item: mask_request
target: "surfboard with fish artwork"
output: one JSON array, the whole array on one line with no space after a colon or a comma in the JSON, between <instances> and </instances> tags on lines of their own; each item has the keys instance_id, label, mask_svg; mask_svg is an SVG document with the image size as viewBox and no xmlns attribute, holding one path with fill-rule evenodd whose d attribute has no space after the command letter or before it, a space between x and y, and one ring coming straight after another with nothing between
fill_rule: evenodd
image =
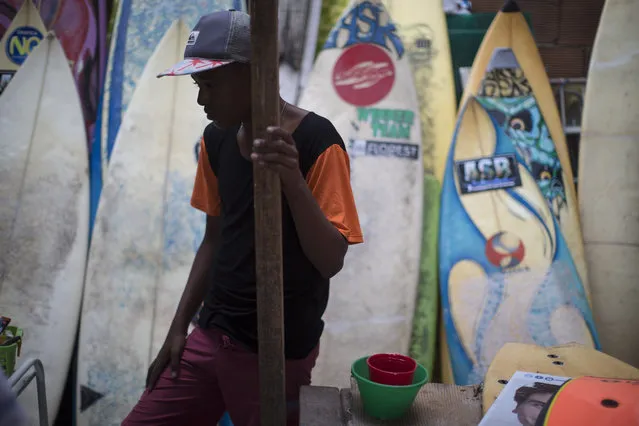
<instances>
[{"instance_id":1,"label":"surfboard with fish artwork","mask_svg":"<svg viewBox=\"0 0 639 426\"><path fill-rule=\"evenodd\" d=\"M508 188L489 188L483 191L485 184L474 180L482 177L480 167L492 165L486 158L494 153L482 151L474 165L476 169L469 178L467 192L458 196L474 229L486 242L477 241L473 261L480 262L475 272L454 265L462 259L453 256L471 256L456 252L470 243L464 239L462 246L453 247L452 238L444 233L453 225L442 204L442 218L447 218L440 228L440 285L442 289L445 332L442 348L443 381L464 384L478 382L495 352L507 341L548 345L576 342L600 347L593 323L576 194L568 151L553 93L539 53L527 23L517 4L509 0L497 15L483 40L470 73L462 99L462 106L472 97L476 97L471 111L486 111L476 117L491 117L498 129L494 131L486 124L477 123L477 145L488 137L483 132L495 133L510 143L518 161L532 180L523 190ZM482 224L499 213L489 214L484 219L476 217L482 207L474 203L483 198L486 203L485 210L503 209L503 218L484 229ZM456 299L463 294L454 288L467 286L474 280L485 283L471 295L473 308ZM459 112L456 138L450 153L460 150L460 137L472 123ZM528 240L529 228L538 230L537 239ZM456 223L452 234L459 235L460 229ZM525 193L518 198L511 195L512 191ZM445 169L452 168L448 158ZM472 167L472 163L465 163L464 167Z\"/></svg>"},{"instance_id":2,"label":"surfboard with fish artwork","mask_svg":"<svg viewBox=\"0 0 639 426\"><path fill-rule=\"evenodd\" d=\"M593 347L599 345L586 293L553 209L522 152L482 104L486 100L470 97L462 110L446 164L441 200L440 255L440 283L445 330L454 382L458 384L480 383L496 352L507 342L534 343L542 347L575 342Z\"/></svg>"}]
</instances>

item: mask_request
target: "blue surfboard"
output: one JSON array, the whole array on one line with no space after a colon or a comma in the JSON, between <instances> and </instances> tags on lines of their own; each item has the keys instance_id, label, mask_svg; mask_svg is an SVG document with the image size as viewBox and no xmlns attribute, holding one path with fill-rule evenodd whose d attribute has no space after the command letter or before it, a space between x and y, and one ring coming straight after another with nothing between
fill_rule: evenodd
<instances>
[{"instance_id":1,"label":"blue surfboard","mask_svg":"<svg viewBox=\"0 0 639 426\"><path fill-rule=\"evenodd\" d=\"M599 344L585 290L545 190L538 183L528 161L493 116L484 107L485 99L470 97L461 111L446 162L441 199L439 247L440 279L444 324L454 382L461 385L480 383L492 359L506 342L518 342L549 346L575 342L598 348ZM535 102L532 97L530 112L534 113Z\"/></svg>"}]
</instances>

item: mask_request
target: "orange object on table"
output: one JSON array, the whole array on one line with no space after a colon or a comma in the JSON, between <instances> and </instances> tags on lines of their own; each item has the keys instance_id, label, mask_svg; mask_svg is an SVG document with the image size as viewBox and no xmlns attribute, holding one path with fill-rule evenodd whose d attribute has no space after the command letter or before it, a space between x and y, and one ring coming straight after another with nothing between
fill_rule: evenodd
<instances>
[{"instance_id":1,"label":"orange object on table","mask_svg":"<svg viewBox=\"0 0 639 426\"><path fill-rule=\"evenodd\" d=\"M573 379L566 382L557 392L539 416L536 426L639 426L639 380L610 379L586 376Z\"/></svg>"}]
</instances>

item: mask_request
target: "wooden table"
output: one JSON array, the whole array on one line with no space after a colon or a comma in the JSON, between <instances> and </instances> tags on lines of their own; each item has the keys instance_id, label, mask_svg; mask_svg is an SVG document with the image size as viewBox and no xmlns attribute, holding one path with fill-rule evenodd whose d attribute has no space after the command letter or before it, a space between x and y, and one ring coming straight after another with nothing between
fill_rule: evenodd
<instances>
[{"instance_id":1,"label":"wooden table","mask_svg":"<svg viewBox=\"0 0 639 426\"><path fill-rule=\"evenodd\" d=\"M341 389L329 387L309 386L302 387L300 398L300 426L358 426L381 425L404 426L477 426L482 416L482 409L481 405L482 393L481 386L458 386L433 383L425 385L420 391L412 407L401 419L390 421L382 421L370 418L364 413L356 382L351 379L351 389Z\"/></svg>"}]
</instances>

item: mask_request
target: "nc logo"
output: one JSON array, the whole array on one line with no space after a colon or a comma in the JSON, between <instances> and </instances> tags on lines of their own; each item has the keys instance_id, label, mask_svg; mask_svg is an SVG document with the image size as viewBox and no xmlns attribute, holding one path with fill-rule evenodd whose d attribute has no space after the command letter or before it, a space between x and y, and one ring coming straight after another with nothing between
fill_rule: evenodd
<instances>
[{"instance_id":1,"label":"nc logo","mask_svg":"<svg viewBox=\"0 0 639 426\"><path fill-rule=\"evenodd\" d=\"M7 43L5 48L8 59L17 65L22 65L28 55L39 43L43 38L42 33L36 28L28 26L23 26L15 29L10 35L7 40Z\"/></svg>"}]
</instances>

